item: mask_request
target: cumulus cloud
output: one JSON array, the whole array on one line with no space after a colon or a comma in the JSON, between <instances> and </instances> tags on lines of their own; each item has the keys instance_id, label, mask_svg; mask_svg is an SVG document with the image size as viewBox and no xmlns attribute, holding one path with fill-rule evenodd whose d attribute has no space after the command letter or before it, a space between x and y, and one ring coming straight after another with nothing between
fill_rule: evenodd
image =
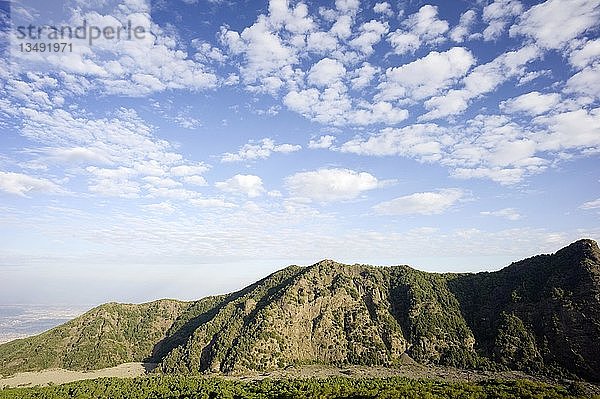
<instances>
[{"instance_id":1,"label":"cumulus cloud","mask_svg":"<svg viewBox=\"0 0 600 399\"><path fill-rule=\"evenodd\" d=\"M472 38L477 37L477 34L471 34L472 27L476 21L477 15L474 10L466 10L460 17L459 24L452 29L449 34L450 38L457 43L461 43L466 40Z\"/></svg>"},{"instance_id":2,"label":"cumulus cloud","mask_svg":"<svg viewBox=\"0 0 600 399\"><path fill-rule=\"evenodd\" d=\"M378 73L379 73L380 69L374 66L367 62L364 62L360 68L355 69L352 73L351 84L353 89L360 89L368 86Z\"/></svg>"},{"instance_id":3,"label":"cumulus cloud","mask_svg":"<svg viewBox=\"0 0 600 399\"><path fill-rule=\"evenodd\" d=\"M340 81L346 74L346 70L343 64L336 60L328 58L323 58L314 65L311 68L308 73L308 82L317 86L328 86Z\"/></svg>"},{"instance_id":4,"label":"cumulus cloud","mask_svg":"<svg viewBox=\"0 0 600 399\"><path fill-rule=\"evenodd\" d=\"M27 197L29 193L37 192L41 193L54 194L63 193L64 191L59 185L47 179L35 177L20 173L0 171L0 190L6 193L23 197Z\"/></svg>"},{"instance_id":5,"label":"cumulus cloud","mask_svg":"<svg viewBox=\"0 0 600 399\"><path fill-rule=\"evenodd\" d=\"M345 152L366 155L384 156L397 155L411 157L423 161L432 161L442 159L442 143L451 141L446 130L434 124L417 124L399 128L383 128L380 133L371 135L367 138L358 137L346 142L340 147L340 151Z\"/></svg>"},{"instance_id":6,"label":"cumulus cloud","mask_svg":"<svg viewBox=\"0 0 600 399\"><path fill-rule=\"evenodd\" d=\"M586 67L568 79L565 89L566 93L576 93L589 96L596 99L600 98L600 86L598 83L600 80L600 63L594 63L594 64Z\"/></svg>"},{"instance_id":7,"label":"cumulus cloud","mask_svg":"<svg viewBox=\"0 0 600 399\"><path fill-rule=\"evenodd\" d=\"M87 183L89 192L100 195L128 198L138 198L144 196L178 195L174 188L187 184L202 185L203 175L210 167L203 163L191 162L185 159L170 142L157 138L153 127L145 121L133 109L119 108L101 118L93 118L90 113L78 108L64 109L53 108L45 109L24 106L10 110L11 114L20 121L19 133L40 146L27 152L27 156L32 157L23 164L35 170L46 170L57 165L70 164L78 167L70 172L81 176ZM194 193L186 192L184 198L194 197Z\"/></svg>"},{"instance_id":8,"label":"cumulus cloud","mask_svg":"<svg viewBox=\"0 0 600 399\"><path fill-rule=\"evenodd\" d=\"M515 17L521 14L523 10L523 6L521 2L517 0L496 0L483 8L483 19L488 25L483 32L483 37L486 41L498 39L505 30L509 22Z\"/></svg>"},{"instance_id":9,"label":"cumulus cloud","mask_svg":"<svg viewBox=\"0 0 600 399\"><path fill-rule=\"evenodd\" d=\"M387 38L397 54L403 54L417 50L423 44L434 44L439 43L445 40L444 35L449 29L447 21L438 19L438 9L436 6L426 5L420 8L418 12L407 17L402 23L402 28L390 33Z\"/></svg>"},{"instance_id":10,"label":"cumulus cloud","mask_svg":"<svg viewBox=\"0 0 600 399\"><path fill-rule=\"evenodd\" d=\"M561 96L556 93L548 93L544 94L534 91L511 99L501 102L499 106L502 111L508 113L513 113L522 112L533 116L543 114L557 106L561 100Z\"/></svg>"},{"instance_id":11,"label":"cumulus cloud","mask_svg":"<svg viewBox=\"0 0 600 399\"><path fill-rule=\"evenodd\" d=\"M359 30L360 34L349 42L350 46L357 49L362 53L366 55L372 54L374 50L373 46L377 44L388 31L389 28L387 22L381 22L376 20L372 20L363 24L362 24Z\"/></svg>"},{"instance_id":12,"label":"cumulus cloud","mask_svg":"<svg viewBox=\"0 0 600 399\"><path fill-rule=\"evenodd\" d=\"M570 41L582 33L592 29L597 29L600 16L600 4L594 0L574 0L566 2L559 0L548 0L543 3L535 5L523 13L518 22L510 28L510 36L524 35L533 38L538 46L549 49L559 49L563 47Z\"/></svg>"},{"instance_id":13,"label":"cumulus cloud","mask_svg":"<svg viewBox=\"0 0 600 399\"><path fill-rule=\"evenodd\" d=\"M309 141L308 147L312 149L327 149L332 147L334 142L336 138L334 136L328 135L323 135L325 136L320 136L318 139Z\"/></svg>"},{"instance_id":14,"label":"cumulus cloud","mask_svg":"<svg viewBox=\"0 0 600 399\"><path fill-rule=\"evenodd\" d=\"M190 164L174 166L169 169L170 174L174 176L184 176L188 177L190 176L202 174L209 170L209 165L202 163L190 163Z\"/></svg>"},{"instance_id":15,"label":"cumulus cloud","mask_svg":"<svg viewBox=\"0 0 600 399\"><path fill-rule=\"evenodd\" d=\"M505 115L477 115L465 123L449 127L431 123L412 124L401 128L383 128L378 132L356 137L340 145L338 151L371 156L403 156L422 162L434 162L449 168L451 176L462 179L490 179L501 184L514 184L523 180L526 176L542 172L552 163L557 162L574 154L596 154L600 146L600 109L561 111L534 117L531 123L523 127ZM537 113L530 103L527 112ZM508 105L515 107L517 103Z\"/></svg>"},{"instance_id":16,"label":"cumulus cloud","mask_svg":"<svg viewBox=\"0 0 600 399\"><path fill-rule=\"evenodd\" d=\"M85 169L89 174L89 178L88 188L90 192L102 196L128 198L139 198L141 190L141 184L134 178L138 176L138 172L131 168L121 166L116 168L102 168L90 166ZM151 190L154 187L150 185L148 186Z\"/></svg>"},{"instance_id":17,"label":"cumulus cloud","mask_svg":"<svg viewBox=\"0 0 600 399\"><path fill-rule=\"evenodd\" d=\"M451 89L439 96L435 96L425 101L424 105L428 112L421 116L421 120L431 120L459 114L465 111L473 99L495 90L498 86L512 78L524 75L526 65L541 56L541 52L536 46L526 46L517 50L504 53L487 63L475 67L462 81L463 87L458 89Z\"/></svg>"},{"instance_id":18,"label":"cumulus cloud","mask_svg":"<svg viewBox=\"0 0 600 399\"><path fill-rule=\"evenodd\" d=\"M259 176L253 175L245 175L237 174L231 178L221 182L218 182L214 185L220 190L231 193L247 195L248 197L253 198L261 196L265 191L262 180Z\"/></svg>"},{"instance_id":19,"label":"cumulus cloud","mask_svg":"<svg viewBox=\"0 0 600 399\"><path fill-rule=\"evenodd\" d=\"M378 2L374 5L373 10L375 13L382 14L388 16L393 16L394 13L391 6L388 2Z\"/></svg>"},{"instance_id":20,"label":"cumulus cloud","mask_svg":"<svg viewBox=\"0 0 600 399\"><path fill-rule=\"evenodd\" d=\"M577 49L571 52L569 56L569 60L570 64L579 69L581 69L591 64L600 58L600 38L595 40L587 40L584 45Z\"/></svg>"},{"instance_id":21,"label":"cumulus cloud","mask_svg":"<svg viewBox=\"0 0 600 399\"><path fill-rule=\"evenodd\" d=\"M338 126L351 125L368 125L377 123L396 124L408 118L408 111L385 101L379 101L372 103L364 103L357 107L353 107L353 101L344 85L336 84L321 91L314 88L289 92L283 99L287 107L316 122Z\"/></svg>"},{"instance_id":22,"label":"cumulus cloud","mask_svg":"<svg viewBox=\"0 0 600 399\"><path fill-rule=\"evenodd\" d=\"M240 70L244 82L248 84L259 83L255 88L259 91L264 84L266 91L273 92L278 91L284 81L295 81L294 72L291 66L298 62L298 52L294 40L301 37L297 35L307 34L314 30L314 22L308 11L307 5L299 1L294 8L290 8L287 1L273 0L269 2L269 15L260 15L254 24L246 28L241 33L222 27L220 34L220 39L232 55L244 57L244 63ZM292 37L286 40L279 35L279 31L288 33Z\"/></svg>"},{"instance_id":23,"label":"cumulus cloud","mask_svg":"<svg viewBox=\"0 0 600 399\"><path fill-rule=\"evenodd\" d=\"M90 46L87 39L64 39L72 44L72 51L66 52L38 53L33 58L19 52L14 52L13 62L24 71L40 72L57 71L54 75L60 82L62 89L75 92L81 89L88 91L96 89L109 94L117 94L131 96L141 96L170 89L202 90L217 87L218 78L205 63L181 50L182 45L169 29L165 29L152 20L148 1L131 2L126 5L120 5L115 2L104 2L101 12L80 2L69 10L70 14L65 21L55 21L57 25L82 26L84 19L89 26L105 27L126 26L129 20L134 26L143 27L145 33L132 41L124 37L109 40L101 37ZM85 85L75 83L85 81Z\"/></svg>"},{"instance_id":24,"label":"cumulus cloud","mask_svg":"<svg viewBox=\"0 0 600 399\"><path fill-rule=\"evenodd\" d=\"M555 115L541 116L535 118L533 122L537 125L544 129L535 135L535 139L539 144L539 150L555 150L588 149L596 149L600 148L600 108L594 108L590 110L581 109L553 114Z\"/></svg>"},{"instance_id":25,"label":"cumulus cloud","mask_svg":"<svg viewBox=\"0 0 600 399\"><path fill-rule=\"evenodd\" d=\"M260 159L266 159L273 153L289 153L298 151L302 148L300 145L284 144L275 144L274 140L268 138L264 138L255 144L251 142L246 144L239 149L237 153L226 153L222 155L221 162L239 162Z\"/></svg>"},{"instance_id":26,"label":"cumulus cloud","mask_svg":"<svg viewBox=\"0 0 600 399\"><path fill-rule=\"evenodd\" d=\"M186 176L182 178L182 181L187 184L198 186L207 186L208 184L206 180L203 176L197 175L192 175L190 176Z\"/></svg>"},{"instance_id":27,"label":"cumulus cloud","mask_svg":"<svg viewBox=\"0 0 600 399\"><path fill-rule=\"evenodd\" d=\"M40 153L47 155L48 160L65 163L72 163L77 164L81 163L90 164L112 164L113 162L105 151L99 148L75 147L47 147L39 150Z\"/></svg>"},{"instance_id":28,"label":"cumulus cloud","mask_svg":"<svg viewBox=\"0 0 600 399\"><path fill-rule=\"evenodd\" d=\"M285 184L290 193L294 196L321 202L329 202L347 200L353 199L365 192L380 187L382 183L374 176L366 172L360 172L348 169L332 168L305 172L300 172L290 176L285 179Z\"/></svg>"},{"instance_id":29,"label":"cumulus cloud","mask_svg":"<svg viewBox=\"0 0 600 399\"><path fill-rule=\"evenodd\" d=\"M380 203L374 206L374 210L378 213L384 215L428 215L441 214L449 209L458 202L465 197L464 191L456 188L450 188L446 189L441 189L434 192L421 192L396 198L392 200Z\"/></svg>"},{"instance_id":30,"label":"cumulus cloud","mask_svg":"<svg viewBox=\"0 0 600 399\"><path fill-rule=\"evenodd\" d=\"M407 97L416 100L421 100L432 96L455 83L460 78L464 76L475 62L475 59L470 51L461 47L455 47L443 53L433 51L424 57L399 67L388 68L385 75L387 79L377 87L380 89L377 99L390 100Z\"/></svg>"}]
</instances>

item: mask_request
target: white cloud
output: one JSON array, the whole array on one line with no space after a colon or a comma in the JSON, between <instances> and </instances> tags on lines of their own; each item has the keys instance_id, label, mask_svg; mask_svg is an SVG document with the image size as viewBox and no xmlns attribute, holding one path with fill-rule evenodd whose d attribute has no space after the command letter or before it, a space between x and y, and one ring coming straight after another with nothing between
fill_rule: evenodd
<instances>
[{"instance_id":1,"label":"white cloud","mask_svg":"<svg viewBox=\"0 0 600 399\"><path fill-rule=\"evenodd\" d=\"M308 8L306 4L302 2L298 2L293 8L289 8L289 2L285 0L269 0L269 15L271 23L276 26L283 26L288 31L294 34L301 34L311 31L314 27L314 22L308 14Z\"/></svg>"},{"instance_id":2,"label":"white cloud","mask_svg":"<svg viewBox=\"0 0 600 399\"><path fill-rule=\"evenodd\" d=\"M536 91L533 91L505 101L501 102L499 106L502 111L508 113L513 113L522 112L533 116L543 114L555 108L559 103L561 99L560 95L556 93L551 93L543 94Z\"/></svg>"},{"instance_id":3,"label":"white cloud","mask_svg":"<svg viewBox=\"0 0 600 399\"><path fill-rule=\"evenodd\" d=\"M458 79L466 75L471 66L476 62L471 52L461 47L455 47L443 53L433 51L424 57L399 67L388 68L386 72L386 80L378 86L380 92L376 98L386 100L392 100L400 98L410 98L416 100L421 100L432 96L455 83Z\"/></svg>"},{"instance_id":4,"label":"white cloud","mask_svg":"<svg viewBox=\"0 0 600 399\"><path fill-rule=\"evenodd\" d=\"M509 220L514 221L521 219L521 216L516 209L512 208L505 208L495 211L484 211L480 212L481 215L488 216L495 216L504 218Z\"/></svg>"},{"instance_id":5,"label":"white cloud","mask_svg":"<svg viewBox=\"0 0 600 399\"><path fill-rule=\"evenodd\" d=\"M582 109L570 111L548 116L540 116L534 119L534 123L544 128L544 131L538 133L535 138L538 143L539 150L545 151L554 151L563 149L592 148L600 149L600 108L594 108L590 110Z\"/></svg>"},{"instance_id":6,"label":"white cloud","mask_svg":"<svg viewBox=\"0 0 600 399\"><path fill-rule=\"evenodd\" d=\"M77 160L78 163L120 165L134 170L141 174L163 175L173 168L173 174L179 174L177 166L190 167L180 154L174 152L171 143L154 137L153 128L140 118L136 111L128 109L119 109L106 118L92 119L82 110L70 112L60 109L41 111L29 108L22 108L19 115L23 123L20 133L29 139L47 145L44 152L51 155L50 160L59 156L63 159ZM206 165L197 166L197 174L208 170Z\"/></svg>"},{"instance_id":7,"label":"white cloud","mask_svg":"<svg viewBox=\"0 0 600 399\"><path fill-rule=\"evenodd\" d=\"M51 160L60 162L71 163L103 164L111 164L113 163L105 152L101 149L97 148L75 147L64 148L60 147L51 148L51 147L40 150L41 152L46 154Z\"/></svg>"},{"instance_id":8,"label":"white cloud","mask_svg":"<svg viewBox=\"0 0 600 399\"><path fill-rule=\"evenodd\" d=\"M522 181L525 174L525 170L517 168L486 167L476 167L474 168L457 168L452 171L452 176L459 179L488 179L504 185L511 185Z\"/></svg>"},{"instance_id":9,"label":"white cloud","mask_svg":"<svg viewBox=\"0 0 600 399\"><path fill-rule=\"evenodd\" d=\"M197 175L192 175L188 176L183 176L182 181L188 184L194 185L197 186L207 186L208 184L203 176Z\"/></svg>"},{"instance_id":10,"label":"white cloud","mask_svg":"<svg viewBox=\"0 0 600 399\"><path fill-rule=\"evenodd\" d=\"M504 53L488 63L477 66L462 80L463 88L459 89L450 89L445 94L433 97L425 101L424 105L428 112L419 118L423 120L431 120L459 114L466 110L471 100L489 92L493 91L501 84L516 76L521 76L525 74L525 66L542 55L540 51L536 46L526 46L520 49Z\"/></svg>"},{"instance_id":11,"label":"white cloud","mask_svg":"<svg viewBox=\"0 0 600 399\"><path fill-rule=\"evenodd\" d=\"M23 197L27 197L28 193L37 192L51 194L57 194L64 193L64 191L59 185L47 179L35 177L24 174L12 172L6 172L0 171L0 190L7 193Z\"/></svg>"},{"instance_id":12,"label":"white cloud","mask_svg":"<svg viewBox=\"0 0 600 399\"><path fill-rule=\"evenodd\" d=\"M310 140L308 146L309 148L314 149L327 149L332 147L334 142L336 138L333 136L329 135L325 135L320 137L316 140Z\"/></svg>"},{"instance_id":13,"label":"white cloud","mask_svg":"<svg viewBox=\"0 0 600 399\"><path fill-rule=\"evenodd\" d=\"M375 13L382 14L387 16L391 16L395 15L389 3L384 1L385 2L379 2L374 5L373 10Z\"/></svg>"},{"instance_id":14,"label":"white cloud","mask_svg":"<svg viewBox=\"0 0 600 399\"><path fill-rule=\"evenodd\" d=\"M586 202L581 205L580 208L581 209L587 210L600 209L600 198L598 198L598 199Z\"/></svg>"},{"instance_id":15,"label":"white cloud","mask_svg":"<svg viewBox=\"0 0 600 399\"><path fill-rule=\"evenodd\" d=\"M85 169L91 175L88 188L90 192L103 196L127 198L138 198L141 190L140 183L132 179L139 175L134 169L121 166L117 168L100 168L93 166L90 166Z\"/></svg>"},{"instance_id":16,"label":"white cloud","mask_svg":"<svg viewBox=\"0 0 600 399\"><path fill-rule=\"evenodd\" d=\"M182 186L182 183L176 181L170 178L161 177L153 176L147 176L141 179L143 180L143 181L155 187L171 188L178 187Z\"/></svg>"},{"instance_id":17,"label":"white cloud","mask_svg":"<svg viewBox=\"0 0 600 399\"><path fill-rule=\"evenodd\" d=\"M585 44L578 49L571 52L569 56L569 62L574 66L581 69L599 59L600 59L600 38L595 40L589 40L585 42Z\"/></svg>"},{"instance_id":18,"label":"white cloud","mask_svg":"<svg viewBox=\"0 0 600 399\"><path fill-rule=\"evenodd\" d=\"M69 9L70 15L68 20L54 22L72 26L81 26L84 20L89 26L107 27L126 26L129 20L133 26L144 27L144 34L134 40L129 40L124 37L109 40L102 37L90 46L87 39L64 39L72 44L72 51L67 52L37 53L32 57L14 52L13 61L24 71L57 71L55 76L59 79L62 89L69 90L73 79L83 78L88 84L83 90L95 89L110 94L120 94L130 96L143 96L153 92L171 89L201 90L217 87L217 76L202 62L198 62L181 50L182 46L177 37L170 34L169 29L164 29L152 21L147 1L142 1L134 7L120 5L115 2L104 2L104 11L86 9L86 5L80 4ZM84 87L79 84L78 89Z\"/></svg>"},{"instance_id":19,"label":"white cloud","mask_svg":"<svg viewBox=\"0 0 600 399\"><path fill-rule=\"evenodd\" d=\"M452 168L451 174L458 178L484 178L491 179L501 184L513 184L522 180L525 175L542 172L548 162L535 154L540 151L538 140L534 138L532 133L513 122L507 116L489 115L479 115L472 119L464 126L456 127L454 132L455 144L446 149L447 153L443 158L442 163Z\"/></svg>"},{"instance_id":20,"label":"white cloud","mask_svg":"<svg viewBox=\"0 0 600 399\"><path fill-rule=\"evenodd\" d=\"M465 197L465 193L461 189L451 188L449 189L441 189L434 192L422 192L396 198L390 201L383 202L376 205L373 208L377 213L385 215L411 215L415 214L424 215L428 215L441 214L449 209L458 202Z\"/></svg>"},{"instance_id":21,"label":"white cloud","mask_svg":"<svg viewBox=\"0 0 600 399\"><path fill-rule=\"evenodd\" d=\"M505 29L511 19L521 14L523 10L523 6L521 2L517 0L495 0L495 1L483 8L483 20L488 23L488 25L483 32L483 37L486 41L498 39Z\"/></svg>"},{"instance_id":22,"label":"white cloud","mask_svg":"<svg viewBox=\"0 0 600 399\"><path fill-rule=\"evenodd\" d=\"M213 62L224 63L227 59L227 55L223 54L222 50L218 48L213 46L209 43L200 39L192 39L190 43L198 52L193 56L196 60L204 62Z\"/></svg>"},{"instance_id":23,"label":"white cloud","mask_svg":"<svg viewBox=\"0 0 600 399\"><path fill-rule=\"evenodd\" d=\"M167 201L158 203L144 205L143 208L153 212L155 212L163 214L170 214L176 211L177 209L171 202Z\"/></svg>"},{"instance_id":24,"label":"white cloud","mask_svg":"<svg viewBox=\"0 0 600 399\"><path fill-rule=\"evenodd\" d=\"M565 89L566 93L578 93L591 96L591 97L596 99L600 98L600 75L600 62L598 62L586 67L574 75L567 81Z\"/></svg>"},{"instance_id":25,"label":"white cloud","mask_svg":"<svg viewBox=\"0 0 600 399\"><path fill-rule=\"evenodd\" d=\"M465 88L471 96L477 96L491 91L510 78L520 75L524 72L524 66L542 55L539 49L534 46L526 46L517 50L504 53L497 57L489 63L477 66L470 74L465 77L464 82Z\"/></svg>"},{"instance_id":26,"label":"white cloud","mask_svg":"<svg viewBox=\"0 0 600 399\"><path fill-rule=\"evenodd\" d=\"M360 5L360 1L358 0L335 0L335 5L338 10L344 13L355 14L358 10Z\"/></svg>"},{"instance_id":27,"label":"white cloud","mask_svg":"<svg viewBox=\"0 0 600 399\"><path fill-rule=\"evenodd\" d=\"M353 107L353 100L348 94L346 87L341 84L335 84L321 91L314 88L298 91L292 91L284 97L284 103L292 110L299 113L308 118L317 122L339 126L348 125L366 125L378 123L396 124L408 118L408 111L397 107L388 102L382 101L371 103L361 103L358 107Z\"/></svg>"},{"instance_id":28,"label":"white cloud","mask_svg":"<svg viewBox=\"0 0 600 399\"><path fill-rule=\"evenodd\" d=\"M398 155L410 157L418 159L422 161L433 161L441 159L442 155L442 143L449 140L445 130L434 124L416 124L401 128L388 128L382 129L380 133L372 135L367 138L356 138L345 143L341 147L339 151L364 155L386 156L393 155Z\"/></svg>"},{"instance_id":29,"label":"white cloud","mask_svg":"<svg viewBox=\"0 0 600 399\"><path fill-rule=\"evenodd\" d=\"M525 35L534 39L539 46L549 49L560 49L577 36L591 29L597 29L600 16L600 4L595 0L572 0L568 1L556 0L549 0L532 7L521 15L519 22L510 28L510 36Z\"/></svg>"},{"instance_id":30,"label":"white cloud","mask_svg":"<svg viewBox=\"0 0 600 399\"><path fill-rule=\"evenodd\" d=\"M22 163L25 167L46 170L57 164L69 163L76 164L77 168L69 171L70 178L74 174L82 176L87 182L89 191L98 195L132 198L162 194L182 184L175 178L187 176L196 176L196 184L202 180L200 175L208 170L209 166L203 163L190 162L177 152L172 144L155 136L154 128L146 123L133 109L118 108L102 118L94 119L85 109L37 109L33 107L21 107L13 113L22 123L19 133L26 138L43 146L27 152L33 159Z\"/></svg>"},{"instance_id":31,"label":"white cloud","mask_svg":"<svg viewBox=\"0 0 600 399\"><path fill-rule=\"evenodd\" d=\"M426 5L420 8L418 12L407 17L402 23L403 28L397 30L388 34L388 39L397 54L403 54L409 52L413 52L423 44L436 44L445 40L443 35L448 31L449 27L447 22L438 18L438 9L436 6Z\"/></svg>"},{"instance_id":32,"label":"white cloud","mask_svg":"<svg viewBox=\"0 0 600 399\"><path fill-rule=\"evenodd\" d=\"M229 49L234 54L244 54L246 58L246 63L240 70L243 77L246 82L250 83L263 78L280 74L284 68L295 61L296 57L295 51L283 43L279 37L271 32L264 17L253 25L245 29L241 35L234 31L223 29L221 33L221 40Z\"/></svg>"},{"instance_id":33,"label":"white cloud","mask_svg":"<svg viewBox=\"0 0 600 399\"><path fill-rule=\"evenodd\" d=\"M203 208L234 208L238 206L232 203L227 202L222 199L216 198L194 198L189 201L192 205Z\"/></svg>"},{"instance_id":34,"label":"white cloud","mask_svg":"<svg viewBox=\"0 0 600 399\"><path fill-rule=\"evenodd\" d=\"M259 176L251 175L244 175L238 174L227 180L215 183L215 187L223 191L233 193L238 193L246 195L251 198L258 197L262 195L265 191L262 180Z\"/></svg>"},{"instance_id":35,"label":"white cloud","mask_svg":"<svg viewBox=\"0 0 600 399\"><path fill-rule=\"evenodd\" d=\"M436 6L426 5L421 7L418 12L409 16L403 23L410 31L416 33L426 42L435 41L439 39L441 35L442 35L448 31L448 24L446 21L438 19L438 10Z\"/></svg>"},{"instance_id":36,"label":"white cloud","mask_svg":"<svg viewBox=\"0 0 600 399\"><path fill-rule=\"evenodd\" d=\"M380 187L382 183L374 176L366 172L359 172L347 169L331 168L333 169L322 169L306 172L300 172L290 176L285 179L285 185L292 195L321 202L330 202L355 199L364 192Z\"/></svg>"},{"instance_id":37,"label":"white cloud","mask_svg":"<svg viewBox=\"0 0 600 399\"><path fill-rule=\"evenodd\" d=\"M521 86L534 80L540 77L545 76L549 77L552 75L552 71L548 69L544 69L546 70L542 70L526 72L520 76L518 82L517 86Z\"/></svg>"},{"instance_id":38,"label":"white cloud","mask_svg":"<svg viewBox=\"0 0 600 399\"><path fill-rule=\"evenodd\" d=\"M248 143L246 144L239 149L237 153L226 153L222 155L221 162L239 162L260 159L266 159L273 153L289 153L298 151L302 148L300 145L284 144L276 145L272 139L268 138L263 138L258 144Z\"/></svg>"},{"instance_id":39,"label":"white cloud","mask_svg":"<svg viewBox=\"0 0 600 399\"><path fill-rule=\"evenodd\" d=\"M449 169L451 176L462 179L484 178L506 185L518 183L527 176L544 171L550 164L554 164L575 154L583 155L597 153L600 146L600 109L567 111L539 116L533 119L533 123L522 126L513 121L507 115L477 115L465 123L447 127L443 127L433 123L409 125L401 128L385 128L364 137L356 137L340 145L338 151L362 155L379 156L403 156L422 162L435 162Z\"/></svg>"},{"instance_id":40,"label":"white cloud","mask_svg":"<svg viewBox=\"0 0 600 399\"><path fill-rule=\"evenodd\" d=\"M418 35L408 32L401 30L397 30L391 33L390 32L388 39L395 52L398 54L412 53L416 51L421 45L421 41Z\"/></svg>"},{"instance_id":41,"label":"white cloud","mask_svg":"<svg viewBox=\"0 0 600 399\"><path fill-rule=\"evenodd\" d=\"M449 34L450 38L454 41L458 43L462 43L465 39L469 39L477 36L471 34L471 29L475 22L477 16L475 10L466 10L460 17L459 24L452 29Z\"/></svg>"},{"instance_id":42,"label":"white cloud","mask_svg":"<svg viewBox=\"0 0 600 399\"><path fill-rule=\"evenodd\" d=\"M379 101L372 104L365 104L363 109L356 109L352 111L347 115L348 121L350 124L361 125L368 125L377 123L381 123L389 125L394 125L408 118L409 114L407 110L397 107L390 102L383 101Z\"/></svg>"},{"instance_id":43,"label":"white cloud","mask_svg":"<svg viewBox=\"0 0 600 399\"><path fill-rule=\"evenodd\" d=\"M346 74L346 69L342 63L336 60L328 58L323 58L314 65L313 65L308 73L308 82L317 86L328 86L340 81Z\"/></svg>"},{"instance_id":44,"label":"white cloud","mask_svg":"<svg viewBox=\"0 0 600 399\"><path fill-rule=\"evenodd\" d=\"M310 33L307 38L307 47L308 49L317 53L325 53L332 52L337 49L339 45L337 37L333 33L319 31Z\"/></svg>"},{"instance_id":45,"label":"white cloud","mask_svg":"<svg viewBox=\"0 0 600 399\"><path fill-rule=\"evenodd\" d=\"M170 168L170 174L174 176L189 176L198 175L204 173L209 170L209 166L203 163L196 163L198 164L181 165L175 166Z\"/></svg>"},{"instance_id":46,"label":"white cloud","mask_svg":"<svg viewBox=\"0 0 600 399\"><path fill-rule=\"evenodd\" d=\"M351 84L353 89L360 89L368 86L375 76L379 73L380 69L366 62L359 68L355 69L352 73Z\"/></svg>"},{"instance_id":47,"label":"white cloud","mask_svg":"<svg viewBox=\"0 0 600 399\"><path fill-rule=\"evenodd\" d=\"M374 20L364 23L360 28L360 34L349 42L349 45L357 49L365 55L370 55L374 52L373 46L381 41L382 37L388 32L389 27L387 23Z\"/></svg>"}]
</instances>

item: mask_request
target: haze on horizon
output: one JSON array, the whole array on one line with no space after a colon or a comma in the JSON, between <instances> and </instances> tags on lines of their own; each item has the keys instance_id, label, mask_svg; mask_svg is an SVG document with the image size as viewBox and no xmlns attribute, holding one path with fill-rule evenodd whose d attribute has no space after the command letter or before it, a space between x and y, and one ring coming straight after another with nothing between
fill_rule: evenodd
<instances>
[{"instance_id":1,"label":"haze on horizon","mask_svg":"<svg viewBox=\"0 0 600 399\"><path fill-rule=\"evenodd\" d=\"M98 303L113 300L138 302L164 297L187 299L234 291L288 265L309 265L322 259L379 265L407 264L427 272L496 270L524 257L553 252L580 238L600 239L600 37L600 6L597 1L457 1L395 2L350 0L233 2L225 0L126 1L64 1L58 5L35 0L0 2L2 35L0 79L0 303ZM88 26L118 26L131 22L151 33L140 39L71 40L73 52L21 52L14 26L82 25L84 20Z\"/></svg>"}]
</instances>

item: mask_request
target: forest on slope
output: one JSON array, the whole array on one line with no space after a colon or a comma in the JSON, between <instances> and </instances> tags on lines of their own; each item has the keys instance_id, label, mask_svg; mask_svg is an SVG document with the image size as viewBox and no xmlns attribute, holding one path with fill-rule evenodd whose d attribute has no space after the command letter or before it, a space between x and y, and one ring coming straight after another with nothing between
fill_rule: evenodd
<instances>
[{"instance_id":1,"label":"forest on slope","mask_svg":"<svg viewBox=\"0 0 600 399\"><path fill-rule=\"evenodd\" d=\"M366 265L345 265L326 260L307 267L289 266L235 293L188 302L164 300L138 305L109 303L102 305L75 319L40 335L0 345L0 373L5 375L54 367L76 370L98 369L132 361L158 362L157 372L194 374L207 373L234 373L249 370L267 370L305 364L345 365L349 364L395 366L407 355L419 363L492 370L510 369L555 376L576 377L600 382L600 250L593 240L580 240L551 255L540 255L514 263L500 271L463 274L442 274L422 272L406 266L378 267Z\"/></svg>"}]
</instances>

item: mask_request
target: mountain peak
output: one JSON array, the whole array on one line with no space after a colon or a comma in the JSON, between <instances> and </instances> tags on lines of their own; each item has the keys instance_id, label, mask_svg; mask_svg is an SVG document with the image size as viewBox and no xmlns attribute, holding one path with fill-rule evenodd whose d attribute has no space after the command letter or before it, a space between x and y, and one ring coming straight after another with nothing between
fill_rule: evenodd
<instances>
[{"instance_id":1,"label":"mountain peak","mask_svg":"<svg viewBox=\"0 0 600 399\"><path fill-rule=\"evenodd\" d=\"M592 261L593 263L600 264L600 250L596 241L589 239L581 239L561 249L555 253L555 256L562 258L568 258L572 262L580 262L586 260Z\"/></svg>"},{"instance_id":2,"label":"mountain peak","mask_svg":"<svg viewBox=\"0 0 600 399\"><path fill-rule=\"evenodd\" d=\"M380 267L358 264L348 265L326 258L308 267L292 266L280 270L237 292L192 302L158 301L140 305L111 304L99 307L76 319L41 335L0 345L0 374L56 367L79 369L110 366L129 361L148 361L159 363L158 370L167 373L237 372L247 370L265 370L312 363L342 366L348 364L394 366L408 356L417 362L462 367L494 368L501 367L532 372L562 372L600 382L600 348L595 344L600 338L600 252L595 241L584 238L552 254L528 258L496 272L460 274L426 273L406 266Z\"/></svg>"}]
</instances>

